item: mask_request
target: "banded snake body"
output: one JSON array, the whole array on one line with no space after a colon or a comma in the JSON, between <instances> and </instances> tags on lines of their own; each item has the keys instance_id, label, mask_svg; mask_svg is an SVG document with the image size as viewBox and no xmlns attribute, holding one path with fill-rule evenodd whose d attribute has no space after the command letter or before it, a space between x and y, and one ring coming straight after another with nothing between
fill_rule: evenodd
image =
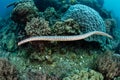
<instances>
[{"instance_id":1,"label":"banded snake body","mask_svg":"<svg viewBox=\"0 0 120 80\"><path fill-rule=\"evenodd\" d=\"M80 35L64 36L36 36L25 39L19 42L18 41L18 46L19 46L28 42L35 41L72 41L84 39L93 35L100 35L108 37L112 39L113 37L110 35L104 32L98 31L94 31L90 32Z\"/></svg>"}]
</instances>

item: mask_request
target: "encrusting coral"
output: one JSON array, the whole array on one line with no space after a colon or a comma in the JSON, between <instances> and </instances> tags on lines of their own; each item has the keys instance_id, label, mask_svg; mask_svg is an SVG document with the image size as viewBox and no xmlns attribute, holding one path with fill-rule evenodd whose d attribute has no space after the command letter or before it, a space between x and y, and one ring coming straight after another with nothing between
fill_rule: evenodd
<instances>
[{"instance_id":1,"label":"encrusting coral","mask_svg":"<svg viewBox=\"0 0 120 80\"><path fill-rule=\"evenodd\" d=\"M114 77L120 76L120 56L117 56L113 54L114 53L110 51L106 51L103 55L99 56L99 57L96 63L97 65L97 70L102 73L105 78L105 80L110 80L114 79Z\"/></svg>"},{"instance_id":2,"label":"encrusting coral","mask_svg":"<svg viewBox=\"0 0 120 80\"><path fill-rule=\"evenodd\" d=\"M36 17L38 18L32 18L30 22L27 22L26 27L25 25L25 30L27 34L27 35L32 36L42 36L45 35L43 36L48 35L51 33L51 29L50 29L48 21L44 21L46 20L44 18L40 18Z\"/></svg>"},{"instance_id":3,"label":"encrusting coral","mask_svg":"<svg viewBox=\"0 0 120 80\"><path fill-rule=\"evenodd\" d=\"M26 2L18 3L14 9L13 10L11 15L11 19L15 22L21 24L27 24L25 23L31 20L31 18L39 16L38 15L38 10L35 6L33 2L30 1Z\"/></svg>"}]
</instances>

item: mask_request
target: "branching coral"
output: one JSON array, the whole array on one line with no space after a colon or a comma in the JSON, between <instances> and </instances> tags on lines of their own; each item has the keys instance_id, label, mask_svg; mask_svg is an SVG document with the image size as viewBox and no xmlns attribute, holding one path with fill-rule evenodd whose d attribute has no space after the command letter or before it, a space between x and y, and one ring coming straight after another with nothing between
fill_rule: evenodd
<instances>
[{"instance_id":1,"label":"branching coral","mask_svg":"<svg viewBox=\"0 0 120 80\"><path fill-rule=\"evenodd\" d=\"M4 59L0 59L0 80L18 80L18 72L13 65L11 65L8 61Z\"/></svg>"},{"instance_id":2,"label":"branching coral","mask_svg":"<svg viewBox=\"0 0 120 80\"><path fill-rule=\"evenodd\" d=\"M63 80L103 80L103 78L102 74L99 73L93 70L82 70L78 73L73 75L63 78Z\"/></svg>"},{"instance_id":3,"label":"branching coral","mask_svg":"<svg viewBox=\"0 0 120 80\"><path fill-rule=\"evenodd\" d=\"M120 76L120 57L119 57L112 55L113 53L109 51L108 50L105 54L104 52L104 55L102 55L98 58L97 63L97 70L103 74L105 78L105 80L110 80L114 78L115 77ZM118 61L118 59L119 59L119 60Z\"/></svg>"},{"instance_id":4,"label":"branching coral","mask_svg":"<svg viewBox=\"0 0 120 80\"><path fill-rule=\"evenodd\" d=\"M63 22L58 21L52 26L53 30L54 31L52 31L54 35L69 35L76 34L80 34L80 27L78 23L72 19L68 19Z\"/></svg>"},{"instance_id":5,"label":"branching coral","mask_svg":"<svg viewBox=\"0 0 120 80\"><path fill-rule=\"evenodd\" d=\"M46 19L40 18L32 18L32 19L29 23L28 21L25 27L25 30L27 34L27 35L32 36L38 36L49 35L51 32L51 30L47 21L44 20Z\"/></svg>"}]
</instances>

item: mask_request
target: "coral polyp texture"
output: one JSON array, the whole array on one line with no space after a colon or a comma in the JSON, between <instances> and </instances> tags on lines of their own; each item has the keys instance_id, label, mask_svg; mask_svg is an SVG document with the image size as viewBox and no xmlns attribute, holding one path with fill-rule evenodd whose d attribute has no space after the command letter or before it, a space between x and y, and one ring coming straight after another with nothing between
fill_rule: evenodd
<instances>
[{"instance_id":1,"label":"coral polyp texture","mask_svg":"<svg viewBox=\"0 0 120 80\"><path fill-rule=\"evenodd\" d=\"M38 10L35 6L33 2L30 1L26 2L18 3L14 9L13 10L11 15L11 19L15 22L21 24L27 24L25 23L31 20L31 18L39 16L38 15Z\"/></svg>"},{"instance_id":2,"label":"coral polyp texture","mask_svg":"<svg viewBox=\"0 0 120 80\"><path fill-rule=\"evenodd\" d=\"M80 26L80 30L82 33L82 34L93 31L99 31L106 32L106 28L104 22L102 18L99 14L98 12L91 8L85 5L80 4L76 4L69 7L69 8L62 17L61 20L63 20L63 21L67 19L71 18L77 22L78 22ZM94 36L84 39L87 41L97 41L101 43L105 42L106 39L100 36Z\"/></svg>"},{"instance_id":3,"label":"coral polyp texture","mask_svg":"<svg viewBox=\"0 0 120 80\"><path fill-rule=\"evenodd\" d=\"M68 19L63 22L61 21L57 21L53 26L53 31L52 31L54 35L67 35L80 34L80 28L78 23L72 19Z\"/></svg>"},{"instance_id":4,"label":"coral polyp texture","mask_svg":"<svg viewBox=\"0 0 120 80\"><path fill-rule=\"evenodd\" d=\"M71 75L67 77L63 78L63 80L103 80L103 78L102 74L93 70L82 70L78 73L73 75Z\"/></svg>"},{"instance_id":5,"label":"coral polyp texture","mask_svg":"<svg viewBox=\"0 0 120 80\"><path fill-rule=\"evenodd\" d=\"M105 79L106 80L113 80L115 76L116 77L120 76L120 56L117 55L110 51L108 51L104 53L104 55L99 56L98 60L95 61L97 61L96 64L97 62L97 67L98 71L102 73L104 75Z\"/></svg>"},{"instance_id":6,"label":"coral polyp texture","mask_svg":"<svg viewBox=\"0 0 120 80\"><path fill-rule=\"evenodd\" d=\"M25 25L25 30L27 34L27 35L32 36L36 36L49 35L51 33L51 29L50 29L48 21L44 21L46 20L43 18L32 18L30 22L27 22L26 27Z\"/></svg>"},{"instance_id":7,"label":"coral polyp texture","mask_svg":"<svg viewBox=\"0 0 120 80\"><path fill-rule=\"evenodd\" d=\"M7 59L2 59L1 57L0 62L0 80L18 80L18 72L12 64L9 64L11 63L6 60Z\"/></svg>"}]
</instances>

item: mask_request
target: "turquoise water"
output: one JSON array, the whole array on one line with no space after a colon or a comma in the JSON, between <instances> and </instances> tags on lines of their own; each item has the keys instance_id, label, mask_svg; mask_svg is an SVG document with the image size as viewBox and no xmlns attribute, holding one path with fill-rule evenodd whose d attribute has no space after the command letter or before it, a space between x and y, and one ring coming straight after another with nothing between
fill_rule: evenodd
<instances>
[{"instance_id":1,"label":"turquoise water","mask_svg":"<svg viewBox=\"0 0 120 80\"><path fill-rule=\"evenodd\" d=\"M113 16L118 16L116 17L120 18L120 14L119 16L120 12L120 1L118 0L113 1L115 0L104 0L104 4L103 8L107 9L107 10L112 12ZM13 2L18 1L20 0L7 0L3 1L5 0L0 0L0 5L1 3L0 7L0 11L3 11L0 13L0 17L4 17L10 14L10 13L12 9L13 8L6 8L7 5Z\"/></svg>"},{"instance_id":2,"label":"turquoise water","mask_svg":"<svg viewBox=\"0 0 120 80\"><path fill-rule=\"evenodd\" d=\"M114 1L112 0L107 1L109 0L105 0L104 6L103 7L109 11L110 11L116 16L120 18L120 14L119 16L120 12L120 4L119 6L120 2L119 0Z\"/></svg>"},{"instance_id":3,"label":"turquoise water","mask_svg":"<svg viewBox=\"0 0 120 80\"><path fill-rule=\"evenodd\" d=\"M120 0L0 0L0 80L120 80Z\"/></svg>"},{"instance_id":4,"label":"turquoise water","mask_svg":"<svg viewBox=\"0 0 120 80\"><path fill-rule=\"evenodd\" d=\"M5 18L7 17L5 16L10 16L11 10L12 12L13 7L7 8L7 4L8 6L9 4L14 2L18 0L9 0L3 1L5 0L0 0L0 9L1 13L0 11L0 17Z\"/></svg>"}]
</instances>

